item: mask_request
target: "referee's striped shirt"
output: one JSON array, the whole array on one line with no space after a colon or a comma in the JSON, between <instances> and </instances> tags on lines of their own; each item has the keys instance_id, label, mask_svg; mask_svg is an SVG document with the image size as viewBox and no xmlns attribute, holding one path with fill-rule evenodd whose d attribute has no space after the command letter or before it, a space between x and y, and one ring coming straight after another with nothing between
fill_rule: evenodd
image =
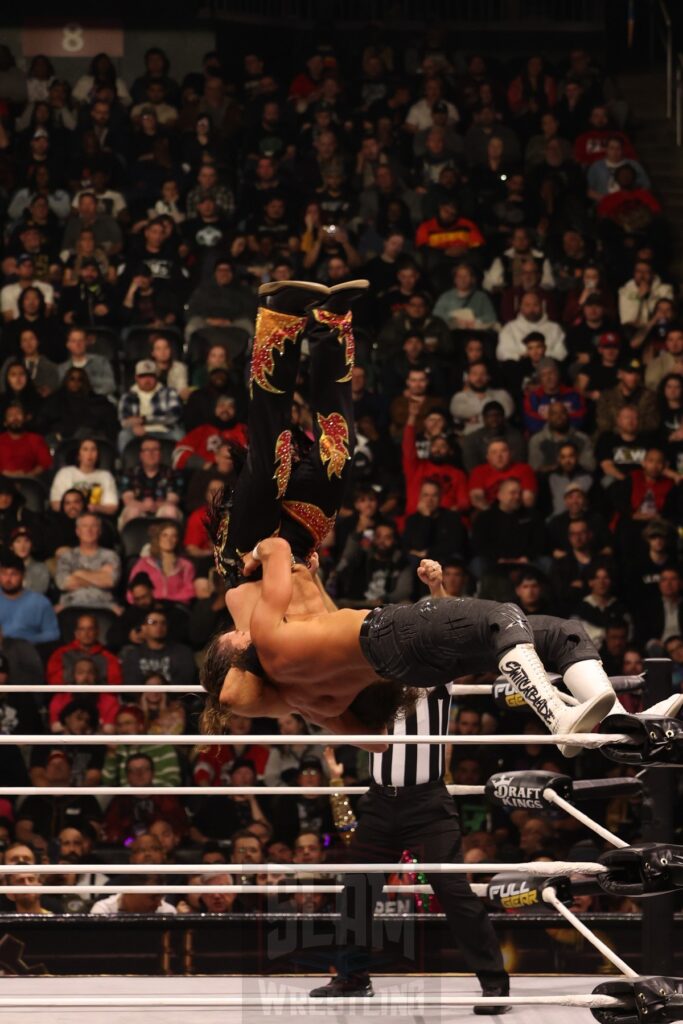
<instances>
[{"instance_id":1,"label":"referee's striped shirt","mask_svg":"<svg viewBox=\"0 0 683 1024\"><path fill-rule=\"evenodd\" d=\"M403 787L438 781L442 777L444 769L444 744L397 744L391 745L384 754L372 754L372 778L376 784L394 787ZM452 683L435 688L416 702L415 711L407 717L398 720L388 729L389 735L442 735L445 743L448 736Z\"/></svg>"}]
</instances>

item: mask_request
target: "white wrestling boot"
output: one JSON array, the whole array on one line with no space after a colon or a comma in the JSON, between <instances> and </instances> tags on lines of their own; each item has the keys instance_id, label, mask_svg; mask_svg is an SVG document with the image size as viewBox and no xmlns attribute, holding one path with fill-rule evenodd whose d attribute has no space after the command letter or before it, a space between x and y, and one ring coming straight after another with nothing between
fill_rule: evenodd
<instances>
[{"instance_id":1,"label":"white wrestling boot","mask_svg":"<svg viewBox=\"0 0 683 1024\"><path fill-rule=\"evenodd\" d=\"M533 644L520 644L508 651L499 663L499 670L553 734L587 733L600 723L613 708L615 699L614 691L599 662L581 663L598 666L602 675L602 681L593 675L590 694L583 697L574 692L566 677L580 666L571 666L564 678L571 691L581 702L575 706L569 706L563 701L554 685L549 681ZM576 757L584 748L567 744L558 744L558 748L565 758Z\"/></svg>"},{"instance_id":2,"label":"white wrestling boot","mask_svg":"<svg viewBox=\"0 0 683 1024\"><path fill-rule=\"evenodd\" d=\"M570 667L564 675L564 682L574 697L581 701L589 700L593 694L604 688L605 680L612 690L612 686L599 661L581 661ZM647 716L651 717L676 718L683 707L683 694L679 693L671 696L645 709L633 717ZM605 717L616 714L630 714L620 701L618 695L614 694L613 704L609 709Z\"/></svg>"}]
</instances>

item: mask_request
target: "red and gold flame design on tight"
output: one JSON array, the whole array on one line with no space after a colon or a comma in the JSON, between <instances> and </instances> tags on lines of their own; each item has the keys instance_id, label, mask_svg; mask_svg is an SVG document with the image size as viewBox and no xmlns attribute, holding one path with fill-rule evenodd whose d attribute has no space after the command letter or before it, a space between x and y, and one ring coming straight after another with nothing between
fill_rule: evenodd
<instances>
[{"instance_id":1,"label":"red and gold flame design on tight","mask_svg":"<svg viewBox=\"0 0 683 1024\"><path fill-rule=\"evenodd\" d=\"M340 478L346 462L350 459L349 446L349 430L347 422L339 412L331 412L328 417L318 413L317 419L321 434L319 441L320 454L322 463L327 466L328 479L335 475Z\"/></svg>"},{"instance_id":2,"label":"red and gold flame design on tight","mask_svg":"<svg viewBox=\"0 0 683 1024\"><path fill-rule=\"evenodd\" d=\"M335 524L336 516L327 517L318 506L300 501L290 500L284 500L282 506L283 510L292 518L303 525L312 536L314 543L314 549L318 548Z\"/></svg>"},{"instance_id":3,"label":"red and gold flame design on tight","mask_svg":"<svg viewBox=\"0 0 683 1024\"><path fill-rule=\"evenodd\" d=\"M314 318L320 323L337 330L339 343L345 345L345 360L347 368L346 375L338 379L336 383L342 383L350 381L355 357L355 341L352 326L352 315L350 310L343 314L334 314L323 309L317 307L313 312Z\"/></svg>"},{"instance_id":4,"label":"red and gold flame design on tight","mask_svg":"<svg viewBox=\"0 0 683 1024\"><path fill-rule=\"evenodd\" d=\"M276 394L284 394L282 390L274 386L268 378L274 371L274 350L282 355L287 341L294 342L305 325L306 317L291 315L260 307L257 315L255 336L251 363L250 384L250 391L252 395L254 382L264 390Z\"/></svg>"},{"instance_id":5,"label":"red and gold flame design on tight","mask_svg":"<svg viewBox=\"0 0 683 1024\"><path fill-rule=\"evenodd\" d=\"M284 495L291 475L293 451L292 450L292 433L289 429L281 432L277 439L275 446L275 470L273 477L277 484L277 499L281 499Z\"/></svg>"}]
</instances>

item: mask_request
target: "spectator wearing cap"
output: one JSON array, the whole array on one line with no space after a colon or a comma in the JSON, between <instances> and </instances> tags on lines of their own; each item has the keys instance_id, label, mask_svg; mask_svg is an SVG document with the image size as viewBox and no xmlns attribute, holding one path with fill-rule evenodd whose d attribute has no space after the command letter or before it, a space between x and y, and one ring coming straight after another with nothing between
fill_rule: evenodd
<instances>
[{"instance_id":1,"label":"spectator wearing cap","mask_svg":"<svg viewBox=\"0 0 683 1024\"><path fill-rule=\"evenodd\" d=\"M433 310L434 316L438 317L454 329L488 329L496 323L497 317L495 309L487 293L477 286L477 279L473 268L465 261L453 267L453 287L439 296Z\"/></svg>"},{"instance_id":2,"label":"spectator wearing cap","mask_svg":"<svg viewBox=\"0 0 683 1024\"><path fill-rule=\"evenodd\" d=\"M664 347L647 365L645 372L645 383L648 388L654 390L658 387L666 375L674 373L683 375L683 326L673 322L667 327L664 343Z\"/></svg>"},{"instance_id":3,"label":"spectator wearing cap","mask_svg":"<svg viewBox=\"0 0 683 1024\"><path fill-rule=\"evenodd\" d=\"M582 425L586 414L586 408L582 396L574 389L566 385L562 384L558 364L551 358L544 358L538 365L538 385L529 389L524 396L524 421L528 432L532 435L541 430L548 421L550 407L561 404L567 412L571 425L578 428Z\"/></svg>"},{"instance_id":4,"label":"spectator wearing cap","mask_svg":"<svg viewBox=\"0 0 683 1024\"><path fill-rule=\"evenodd\" d=\"M405 122L406 129L414 134L434 127L434 107L439 103L439 111L444 103L446 107L447 124L457 124L460 119L457 108L451 103L443 99L443 83L441 79L436 77L428 77L424 83L424 96L410 107Z\"/></svg>"},{"instance_id":5,"label":"spectator wearing cap","mask_svg":"<svg viewBox=\"0 0 683 1024\"><path fill-rule=\"evenodd\" d=\"M26 430L26 413L20 403L10 403L6 408L4 414L4 429L0 434L0 473L8 477L41 477L52 467L52 457L43 437L38 433Z\"/></svg>"},{"instance_id":6,"label":"spectator wearing cap","mask_svg":"<svg viewBox=\"0 0 683 1024\"><path fill-rule=\"evenodd\" d=\"M652 265L649 261L640 259L634 264L633 277L620 288L618 293L619 313L619 318L622 325L627 326L642 327L647 325L654 311L657 300L661 298L673 298L673 290L671 285L663 283L660 277L656 274Z\"/></svg>"},{"instance_id":7,"label":"spectator wearing cap","mask_svg":"<svg viewBox=\"0 0 683 1024\"><path fill-rule=\"evenodd\" d=\"M496 358L500 361L518 361L526 354L525 339L532 331L542 334L546 344L546 354L561 363L567 358L567 352L564 341L564 332L559 324L549 320L543 311L542 297L537 292L526 292L521 299L519 313L515 319L504 325L500 332L496 349Z\"/></svg>"},{"instance_id":8,"label":"spectator wearing cap","mask_svg":"<svg viewBox=\"0 0 683 1024\"><path fill-rule=\"evenodd\" d=\"M54 609L51 603L44 595L24 589L24 580L25 568L22 559L8 550L0 558L0 626L3 636L23 639L33 644L51 643L59 639L59 629Z\"/></svg>"},{"instance_id":9,"label":"spectator wearing cap","mask_svg":"<svg viewBox=\"0 0 683 1024\"><path fill-rule=\"evenodd\" d=\"M484 511L491 506L496 499L500 483L506 479L515 479L521 484L523 505L528 508L533 507L536 501L538 486L535 474L527 462L513 462L510 449L506 441L494 437L488 444L485 463L474 468L469 476L469 496L472 507Z\"/></svg>"},{"instance_id":10,"label":"spectator wearing cap","mask_svg":"<svg viewBox=\"0 0 683 1024\"><path fill-rule=\"evenodd\" d=\"M46 595L51 583L49 570L44 563L33 558L32 555L34 544L32 533L27 527L21 526L13 530L10 537L10 550L22 560L25 569L24 582L24 589Z\"/></svg>"},{"instance_id":11,"label":"spectator wearing cap","mask_svg":"<svg viewBox=\"0 0 683 1024\"><path fill-rule=\"evenodd\" d=\"M595 460L592 445L588 436L574 427L566 406L560 402L555 402L548 405L545 425L539 430L535 432L529 443L529 463L536 473L548 474L558 467L559 450L565 444L570 443L575 446L581 468L589 474L595 470Z\"/></svg>"},{"instance_id":12,"label":"spectator wearing cap","mask_svg":"<svg viewBox=\"0 0 683 1024\"><path fill-rule=\"evenodd\" d=\"M513 462L522 462L526 459L527 447L521 432L506 419L504 407L499 401L489 400L482 406L482 426L474 431L465 435L461 443L464 466L467 472L471 473L474 467L485 462L488 443L494 439L502 439L508 444Z\"/></svg>"},{"instance_id":13,"label":"spectator wearing cap","mask_svg":"<svg viewBox=\"0 0 683 1024\"><path fill-rule=\"evenodd\" d=\"M598 431L605 432L614 430L619 413L626 406L631 406L636 410L640 430L646 432L655 430L659 426L660 416L656 394L643 386L643 366L639 359L630 356L619 364L617 386L602 393L596 407L596 420Z\"/></svg>"},{"instance_id":14,"label":"spectator wearing cap","mask_svg":"<svg viewBox=\"0 0 683 1024\"><path fill-rule=\"evenodd\" d=\"M270 818L274 828L274 835L292 846L299 833L312 831L319 835L335 833L335 829L329 797L308 795L302 791L301 796L287 797L275 797L272 802ZM325 777L321 761L316 757L307 756L301 759L295 784L301 787L317 787L325 784Z\"/></svg>"},{"instance_id":15,"label":"spectator wearing cap","mask_svg":"<svg viewBox=\"0 0 683 1024\"><path fill-rule=\"evenodd\" d=\"M148 436L178 440L182 435L180 424L182 411L179 395L175 389L164 386L159 382L157 367L153 360L139 360L135 367L135 383L120 399L118 410L119 417L122 427L118 440L119 450L123 452L127 444L136 437L140 438Z\"/></svg>"},{"instance_id":16,"label":"spectator wearing cap","mask_svg":"<svg viewBox=\"0 0 683 1024\"><path fill-rule=\"evenodd\" d=\"M191 837L194 843L205 842L210 839L225 839L240 829L244 829L252 822L266 822L267 818L262 807L266 802L263 798L259 799L253 794L249 796L244 795L226 796L206 796L201 798L192 819ZM247 756L240 756L233 761L227 779L222 779L222 784L236 787L257 785L257 777L255 763Z\"/></svg>"},{"instance_id":17,"label":"spectator wearing cap","mask_svg":"<svg viewBox=\"0 0 683 1024\"><path fill-rule=\"evenodd\" d=\"M510 418L514 411L514 403L509 393L505 389L491 387L491 376L487 365L483 360L469 365L465 377L464 387L453 395L449 407L452 418L462 424L462 432L466 435L483 427L483 410L487 403L495 401L503 408L505 417Z\"/></svg>"},{"instance_id":18,"label":"spectator wearing cap","mask_svg":"<svg viewBox=\"0 0 683 1024\"><path fill-rule=\"evenodd\" d=\"M102 355L88 351L88 339L86 331L83 327L77 326L70 328L67 335L66 347L69 353L69 359L59 365L58 371L61 384L71 369L75 368L84 370L87 375L92 390L95 394L107 396L115 394L116 384L110 361Z\"/></svg>"},{"instance_id":19,"label":"spectator wearing cap","mask_svg":"<svg viewBox=\"0 0 683 1024\"><path fill-rule=\"evenodd\" d=\"M657 593L657 587L661 573L665 568L677 565L676 549L677 533L675 525L660 517L654 517L648 521L640 534L635 552L630 551L625 572L631 607L639 607Z\"/></svg>"},{"instance_id":20,"label":"spectator wearing cap","mask_svg":"<svg viewBox=\"0 0 683 1024\"><path fill-rule=\"evenodd\" d=\"M621 345L619 335L611 330L599 335L595 354L588 361L581 363L575 378L575 385L578 392L593 402L598 402L603 392L614 388L618 382L618 366L621 359Z\"/></svg>"},{"instance_id":21,"label":"spectator wearing cap","mask_svg":"<svg viewBox=\"0 0 683 1024\"><path fill-rule=\"evenodd\" d=\"M38 289L44 298L46 314L52 314L55 302L53 286L35 277L35 263L32 255L24 252L16 260L16 281L3 286L0 292L0 307L3 318L7 323L20 317L19 300L22 293L26 288L31 287Z\"/></svg>"},{"instance_id":22,"label":"spectator wearing cap","mask_svg":"<svg viewBox=\"0 0 683 1024\"><path fill-rule=\"evenodd\" d=\"M568 488L580 488L586 495L592 490L593 478L591 473L586 471L579 463L579 450L573 440L567 440L558 444L557 449L557 460L555 466L547 472L547 478L551 504L551 515L561 514L565 508L565 500Z\"/></svg>"},{"instance_id":23,"label":"spectator wearing cap","mask_svg":"<svg viewBox=\"0 0 683 1024\"><path fill-rule=\"evenodd\" d=\"M116 323L118 303L113 288L103 280L97 259L92 256L81 259L77 283L63 289L59 304L59 315L64 324L92 328L103 326L110 326Z\"/></svg>"},{"instance_id":24,"label":"spectator wearing cap","mask_svg":"<svg viewBox=\"0 0 683 1024\"><path fill-rule=\"evenodd\" d=\"M552 516L547 523L553 557L561 559L569 550L568 529L570 524L577 520L586 521L594 541L595 549L600 555L607 556L612 553L614 540L601 514L590 509L586 490L576 480L566 486L564 494L563 511Z\"/></svg>"}]
</instances>

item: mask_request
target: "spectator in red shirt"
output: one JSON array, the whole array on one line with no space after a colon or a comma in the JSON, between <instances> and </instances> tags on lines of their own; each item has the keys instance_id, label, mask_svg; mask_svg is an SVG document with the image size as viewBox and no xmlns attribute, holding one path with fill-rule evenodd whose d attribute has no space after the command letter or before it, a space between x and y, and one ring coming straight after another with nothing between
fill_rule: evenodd
<instances>
[{"instance_id":1,"label":"spectator in red shirt","mask_svg":"<svg viewBox=\"0 0 683 1024\"><path fill-rule=\"evenodd\" d=\"M437 250L447 257L456 259L465 256L470 249L482 247L486 242L477 225L472 221L459 215L457 203L450 199L439 203L437 216L422 222L417 229L415 243L417 247L429 250Z\"/></svg>"},{"instance_id":2,"label":"spectator in red shirt","mask_svg":"<svg viewBox=\"0 0 683 1024\"><path fill-rule=\"evenodd\" d=\"M402 457L406 491L405 515L410 516L417 510L421 486L426 479L438 483L441 493L439 507L463 512L469 508L469 501L466 474L452 464L454 453L450 442L446 437L440 436L433 438L430 444L429 457L425 459L419 459L416 448L416 424L419 407L419 400L411 400L407 423L403 434L402 447Z\"/></svg>"},{"instance_id":3,"label":"spectator in red shirt","mask_svg":"<svg viewBox=\"0 0 683 1024\"><path fill-rule=\"evenodd\" d=\"M522 499L524 507L531 507L535 504L538 487L536 476L527 462L512 462L510 448L506 441L498 439L492 439L487 448L487 462L474 468L469 479L469 492L470 502L473 507L482 511L487 509L495 502L500 482L507 479L516 479L522 487Z\"/></svg>"},{"instance_id":4,"label":"spectator in red shirt","mask_svg":"<svg viewBox=\"0 0 683 1024\"><path fill-rule=\"evenodd\" d=\"M75 664L81 658L88 658L93 662L102 681L112 685L120 685L122 681L121 667L118 658L98 642L98 620L88 612L78 616L74 633L74 639L68 644L58 647L49 657L46 670L46 681L52 685L61 685L72 682Z\"/></svg>"},{"instance_id":5,"label":"spectator in red shirt","mask_svg":"<svg viewBox=\"0 0 683 1024\"><path fill-rule=\"evenodd\" d=\"M160 794L159 796L142 796L128 795L114 797L106 812L103 825L103 837L105 842L117 844L135 835L139 835L147 831L152 822L161 818L169 823L177 835L184 837L188 830L188 819L184 808L178 797L166 796ZM149 787L154 785L154 766L150 757L143 753L134 753L128 759L126 766L126 779L128 786Z\"/></svg>"},{"instance_id":6,"label":"spectator in red shirt","mask_svg":"<svg viewBox=\"0 0 683 1024\"><path fill-rule=\"evenodd\" d=\"M320 93L325 64L322 55L314 54L306 60L306 70L297 74L290 85L289 94L289 100L314 100Z\"/></svg>"},{"instance_id":7,"label":"spectator in red shirt","mask_svg":"<svg viewBox=\"0 0 683 1024\"><path fill-rule=\"evenodd\" d=\"M552 403L561 403L567 409L571 425L577 429L581 427L586 413L583 397L574 389L562 384L558 367L554 359L544 357L537 366L539 385L530 389L526 394L524 400L524 420L528 431L532 434L541 430L548 421L548 409Z\"/></svg>"},{"instance_id":8,"label":"spectator in red shirt","mask_svg":"<svg viewBox=\"0 0 683 1024\"><path fill-rule=\"evenodd\" d=\"M212 553L213 545L205 524L211 504L223 490L223 482L219 476L210 480L207 486L204 505L194 510L188 518L183 539L183 546L187 554L193 558L202 558Z\"/></svg>"},{"instance_id":9,"label":"spectator in red shirt","mask_svg":"<svg viewBox=\"0 0 683 1024\"><path fill-rule=\"evenodd\" d=\"M636 158L636 153L628 137L623 133L612 129L609 124L609 118L607 108L601 104L592 108L589 118L589 129L578 136L574 144L574 159L584 167L588 167L597 160L605 158L608 139L616 137L621 140L624 158Z\"/></svg>"},{"instance_id":10,"label":"spectator in red shirt","mask_svg":"<svg viewBox=\"0 0 683 1024\"><path fill-rule=\"evenodd\" d=\"M630 502L632 518L641 522L647 522L662 514L666 497L673 486L673 482L669 477L664 475L666 468L666 459L664 454L660 449L652 448L647 451L642 463L641 468L635 469L630 476L631 493Z\"/></svg>"},{"instance_id":11,"label":"spectator in red shirt","mask_svg":"<svg viewBox=\"0 0 683 1024\"><path fill-rule=\"evenodd\" d=\"M193 429L176 444L173 454L172 463L174 470L195 470L214 466L216 450L223 440L228 440L245 447L247 443L247 433L246 424L237 421L235 399L227 395L219 395L216 400L214 418L212 422L203 424Z\"/></svg>"},{"instance_id":12,"label":"spectator in red shirt","mask_svg":"<svg viewBox=\"0 0 683 1024\"><path fill-rule=\"evenodd\" d=\"M230 776L236 759L248 759L253 762L257 774L260 778L264 773L270 752L269 747L253 742L250 734L253 724L252 720L244 716L232 714L230 720L231 734L244 736L244 744L204 746L200 748L193 765L193 783L198 786L217 786L230 784Z\"/></svg>"},{"instance_id":13,"label":"spectator in red shirt","mask_svg":"<svg viewBox=\"0 0 683 1024\"><path fill-rule=\"evenodd\" d=\"M624 163L616 169L613 176L619 188L603 196L597 207L597 217L612 221L627 234L633 234L638 230L642 231L654 218L662 213L662 207L649 188L639 186L636 171L632 164Z\"/></svg>"},{"instance_id":14,"label":"spectator in red shirt","mask_svg":"<svg viewBox=\"0 0 683 1024\"><path fill-rule=\"evenodd\" d=\"M38 477L51 468L52 460L49 450L42 436L36 433L25 430L26 416L21 404L9 404L5 411L4 420L5 431L0 434L0 473L9 477L24 476Z\"/></svg>"},{"instance_id":15,"label":"spectator in red shirt","mask_svg":"<svg viewBox=\"0 0 683 1024\"><path fill-rule=\"evenodd\" d=\"M73 682L75 689L84 688L102 683L104 678L98 673L98 669L93 659L84 655L75 661L69 682ZM92 697L93 704L97 709L103 732L114 732L114 724L119 708L119 702L115 694L99 693ZM58 694L50 700L49 709L49 718L52 731L57 732L64 731L64 727L60 720L61 713L72 701L78 698L78 692Z\"/></svg>"}]
</instances>

